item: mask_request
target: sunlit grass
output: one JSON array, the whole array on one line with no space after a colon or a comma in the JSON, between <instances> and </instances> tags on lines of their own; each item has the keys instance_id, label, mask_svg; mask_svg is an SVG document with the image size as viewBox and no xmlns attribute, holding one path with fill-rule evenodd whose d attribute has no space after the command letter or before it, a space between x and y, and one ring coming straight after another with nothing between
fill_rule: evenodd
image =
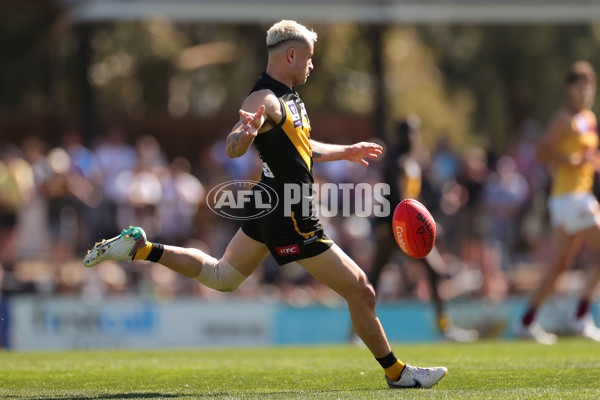
<instances>
[{"instance_id":1,"label":"sunlit grass","mask_svg":"<svg viewBox=\"0 0 600 400\"><path fill-rule=\"evenodd\" d=\"M388 390L381 369L366 349L350 346L253 348L248 349L186 349L151 351L111 350L51 352L0 352L0 399L193 399L382 399L391 398L432 399L600 399L600 345L577 339L562 339L556 346L548 347L523 341L505 342L487 341L471 344L403 344L394 346L395 353L403 360L419 366L443 365L449 367L449 375L433 389Z\"/></svg>"}]
</instances>

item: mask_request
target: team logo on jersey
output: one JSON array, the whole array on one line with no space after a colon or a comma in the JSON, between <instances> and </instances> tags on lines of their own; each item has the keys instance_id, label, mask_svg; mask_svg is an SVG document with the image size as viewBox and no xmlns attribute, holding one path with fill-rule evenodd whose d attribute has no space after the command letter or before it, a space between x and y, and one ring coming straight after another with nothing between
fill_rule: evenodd
<instances>
[{"instance_id":1,"label":"team logo on jersey","mask_svg":"<svg viewBox=\"0 0 600 400\"><path fill-rule=\"evenodd\" d=\"M286 104L290 112L294 126L295 127L303 126L302 125L302 116L297 107L296 108L296 103L292 100L286 102Z\"/></svg>"},{"instance_id":2,"label":"team logo on jersey","mask_svg":"<svg viewBox=\"0 0 600 400\"><path fill-rule=\"evenodd\" d=\"M276 191L268 185L263 183L250 180L236 180L222 183L211 189L207 195L206 201L210 209L218 215L229 219L242 220L248 220L262 217L272 212L277 206L279 202L279 198Z\"/></svg>"}]
</instances>

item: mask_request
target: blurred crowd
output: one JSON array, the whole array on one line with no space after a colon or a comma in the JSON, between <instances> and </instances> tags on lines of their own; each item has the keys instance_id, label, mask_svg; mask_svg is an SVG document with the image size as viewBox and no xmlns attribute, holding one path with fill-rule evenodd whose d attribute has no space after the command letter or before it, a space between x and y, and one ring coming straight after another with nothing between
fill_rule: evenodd
<instances>
[{"instance_id":1,"label":"blurred crowd","mask_svg":"<svg viewBox=\"0 0 600 400\"><path fill-rule=\"evenodd\" d=\"M197 159L168 158L156 138L148 136L132 139L117 125L106 130L95 143L85 144L80 133L73 129L65 130L57 147L33 136L20 143L0 143L0 276L2 294L6 296L19 293L62 294L82 294L92 299L115 294L135 294L166 302L180 295L201 296L211 300L225 296L249 297L300 305L316 302L339 302L340 298L316 282L295 264L279 267L270 256L237 292L226 295L204 287L159 265L146 262L106 262L87 270L80 261L97 240L114 236L129 225L142 226L151 241L199 248L218 258L240 224L214 214L206 204L206 195L211 188L223 182L239 179L259 180L261 167L256 152L234 159L226 158L224 140L199 149ZM493 156L480 147L454 149L448 140L440 140L434 148L421 150L421 161L424 168L422 202L429 208L437 222L438 246L449 267L442 282L442 295L448 299L459 296L500 299L510 295L527 293L538 280L549 253L549 229L546 208L547 173L534 157L539 128L535 122L528 122L504 154ZM374 218L339 215L322 219L327 233L367 272L370 268L376 247ZM385 269L378 293L381 299L428 298L428 287L423 269L399 252ZM314 164L315 182L352 183L376 183L382 181L382 163L374 160L369 167L343 161ZM581 269L587 265L585 252L578 261Z\"/></svg>"}]
</instances>

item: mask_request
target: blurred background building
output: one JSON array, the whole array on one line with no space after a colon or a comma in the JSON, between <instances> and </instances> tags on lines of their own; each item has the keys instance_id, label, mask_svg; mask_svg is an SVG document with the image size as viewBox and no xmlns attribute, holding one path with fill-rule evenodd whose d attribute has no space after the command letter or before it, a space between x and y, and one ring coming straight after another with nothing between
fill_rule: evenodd
<instances>
[{"instance_id":1,"label":"blurred background building","mask_svg":"<svg viewBox=\"0 0 600 400\"><path fill-rule=\"evenodd\" d=\"M76 314L73 304L97 305L123 298L175 305L179 299L197 299L200 308L237 299L295 307L320 305L336 309L341 300L294 265L279 268L271 258L234 294L222 295L157 265L145 263L105 263L87 271L80 263L86 249L100 238L113 236L128 225L142 225L154 241L199 247L218 257L239 224L213 214L205 204L206 193L215 185L233 179L259 179L260 167L255 153L231 161L224 153L224 138L238 118L237 110L266 64L265 31L279 19L296 19L319 33L313 61L315 67L307 85L297 88L308 108L315 140L347 144L362 140L390 141L394 124L409 115L419 115L423 139L424 197L439 225L438 244L450 267L443 283L443 296L462 306L487 304L499 313L499 318L467 318L466 323L498 337L511 313L502 308L527 293L538 280L549 252L546 206L547 173L533 158L535 142L563 94L563 72L574 59L585 59L599 65L600 4L585 0L562 2L548 0L378 1L339 0L301 1L20 0L0 4L0 272L4 345L11 341L10 325L24 327L12 336L13 343L29 325L52 331L54 314L39 304L52 304L60 315ZM408 301L415 314L429 297L425 275L400 253L386 271L379 295L385 302ZM374 252L374 221L354 216L324 219L328 233L367 271ZM368 168L343 162L314 166L318 182L382 182L382 165L375 162ZM567 296L580 288L575 277L593 261L586 252L561 283L561 292ZM143 307L132 310L135 329L158 324ZM241 330L231 337L242 341L245 332L264 333L259 325ZM17 321L19 315L33 315L30 322Z\"/></svg>"}]
</instances>

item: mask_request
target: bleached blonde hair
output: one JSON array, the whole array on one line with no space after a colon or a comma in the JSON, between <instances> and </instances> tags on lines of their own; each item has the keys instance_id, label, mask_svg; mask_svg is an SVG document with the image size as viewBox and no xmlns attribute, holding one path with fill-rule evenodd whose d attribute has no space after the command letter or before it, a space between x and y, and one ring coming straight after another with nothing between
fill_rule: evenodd
<instances>
[{"instance_id":1,"label":"bleached blonde hair","mask_svg":"<svg viewBox=\"0 0 600 400\"><path fill-rule=\"evenodd\" d=\"M317 40L317 33L312 30L310 30L305 26L293 20L281 20L273 25L267 32L266 42L268 49L272 48L285 41L292 40L299 40L313 45Z\"/></svg>"}]
</instances>

